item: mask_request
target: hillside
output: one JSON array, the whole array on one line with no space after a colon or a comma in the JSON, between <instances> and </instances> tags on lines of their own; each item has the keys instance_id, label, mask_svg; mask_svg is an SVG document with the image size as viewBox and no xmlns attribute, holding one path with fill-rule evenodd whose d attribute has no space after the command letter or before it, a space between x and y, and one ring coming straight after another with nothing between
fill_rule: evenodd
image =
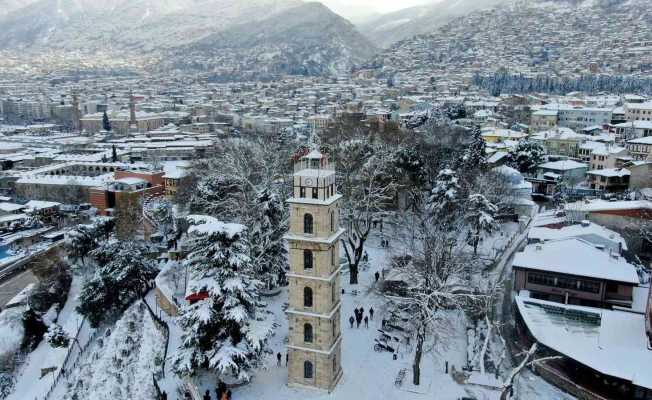
<instances>
[{"instance_id":1,"label":"hillside","mask_svg":"<svg viewBox=\"0 0 652 400\"><path fill-rule=\"evenodd\" d=\"M204 37L232 26L246 22L252 23L286 9L301 4L301 0L256 0L244 2L237 0L108 0L100 2L93 0L40 0L0 17L0 47L6 48L82 50L86 51L109 50L153 51L194 42Z\"/></svg>"},{"instance_id":2,"label":"hillside","mask_svg":"<svg viewBox=\"0 0 652 400\"><path fill-rule=\"evenodd\" d=\"M571 76L586 73L630 74L644 74L652 68L652 11L647 0L559 0L555 1L523 0L502 5L493 9L477 11L453 20L431 33L406 39L396 44L375 58L373 65L384 68L385 72L422 71L435 75L451 73L472 75L476 73L491 73L500 70L521 74L546 74L554 76Z\"/></svg>"},{"instance_id":3,"label":"hillside","mask_svg":"<svg viewBox=\"0 0 652 400\"><path fill-rule=\"evenodd\" d=\"M433 4L413 7L386 14L358 25L361 32L366 36L376 45L382 48L386 48L401 40L417 35L429 33L444 25L453 19L481 9L488 8L507 1L505 0L443 0Z\"/></svg>"},{"instance_id":4,"label":"hillside","mask_svg":"<svg viewBox=\"0 0 652 400\"><path fill-rule=\"evenodd\" d=\"M171 56L165 59L163 66L184 69L198 69L215 73L216 79L225 79L245 77L258 78L280 74L317 75L330 75L348 72L354 64L367 59L376 53L375 47L355 29L351 23L331 11L320 3L308 3L279 13L256 24L241 24L204 38L195 45L176 49Z\"/></svg>"}]
</instances>

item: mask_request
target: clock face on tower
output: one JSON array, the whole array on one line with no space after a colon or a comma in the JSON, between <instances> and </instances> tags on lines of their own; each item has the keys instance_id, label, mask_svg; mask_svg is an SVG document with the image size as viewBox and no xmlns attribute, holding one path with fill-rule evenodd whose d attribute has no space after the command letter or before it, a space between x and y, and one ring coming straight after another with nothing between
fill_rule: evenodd
<instances>
[{"instance_id":1,"label":"clock face on tower","mask_svg":"<svg viewBox=\"0 0 652 400\"><path fill-rule=\"evenodd\" d=\"M313 185L313 180L311 178L307 178L305 182L307 186L309 186Z\"/></svg>"}]
</instances>

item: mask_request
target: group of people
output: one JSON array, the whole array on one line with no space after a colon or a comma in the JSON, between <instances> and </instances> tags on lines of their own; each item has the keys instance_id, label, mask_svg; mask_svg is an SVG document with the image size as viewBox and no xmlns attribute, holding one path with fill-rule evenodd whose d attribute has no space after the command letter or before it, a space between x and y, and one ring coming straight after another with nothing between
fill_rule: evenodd
<instances>
[{"instance_id":1,"label":"group of people","mask_svg":"<svg viewBox=\"0 0 652 400\"><path fill-rule=\"evenodd\" d=\"M231 390L227 389L226 385L222 382L220 382L215 390L217 398L217 400L231 400ZM207 390L203 396L203 400L212 400L212 398L209 390ZM186 392L184 397L187 399L192 399L192 395L188 392ZM167 394L165 394L165 399L167 399Z\"/></svg>"},{"instance_id":2,"label":"group of people","mask_svg":"<svg viewBox=\"0 0 652 400\"><path fill-rule=\"evenodd\" d=\"M364 316L364 309L365 308L361 307L354 310L354 316L349 317L350 326L352 329L355 322L358 329L364 320L365 327L368 328L368 323L370 319L373 320L374 312L373 308L369 308L369 316Z\"/></svg>"},{"instance_id":3,"label":"group of people","mask_svg":"<svg viewBox=\"0 0 652 400\"><path fill-rule=\"evenodd\" d=\"M381 247L382 248L388 248L389 246L389 239L387 239L381 238L381 243L380 241Z\"/></svg>"}]
</instances>

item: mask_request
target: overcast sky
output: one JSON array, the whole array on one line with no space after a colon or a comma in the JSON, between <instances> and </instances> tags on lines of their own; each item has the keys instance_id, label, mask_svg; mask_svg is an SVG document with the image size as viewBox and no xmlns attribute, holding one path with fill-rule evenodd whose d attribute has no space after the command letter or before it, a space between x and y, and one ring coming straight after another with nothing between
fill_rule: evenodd
<instances>
[{"instance_id":1,"label":"overcast sky","mask_svg":"<svg viewBox=\"0 0 652 400\"><path fill-rule=\"evenodd\" d=\"M363 14L380 13L385 13L423 4L436 2L438 0L319 0L334 11L346 17L347 16Z\"/></svg>"}]
</instances>

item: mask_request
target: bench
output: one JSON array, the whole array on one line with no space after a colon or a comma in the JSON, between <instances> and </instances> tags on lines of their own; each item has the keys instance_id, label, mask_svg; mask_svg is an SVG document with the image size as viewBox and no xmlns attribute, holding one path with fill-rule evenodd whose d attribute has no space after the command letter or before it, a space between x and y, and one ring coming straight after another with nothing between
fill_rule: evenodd
<instances>
[{"instance_id":1,"label":"bench","mask_svg":"<svg viewBox=\"0 0 652 400\"><path fill-rule=\"evenodd\" d=\"M400 370L399 371L395 381L395 385L398 387L401 387L402 385L407 372L408 371L404 368Z\"/></svg>"}]
</instances>

